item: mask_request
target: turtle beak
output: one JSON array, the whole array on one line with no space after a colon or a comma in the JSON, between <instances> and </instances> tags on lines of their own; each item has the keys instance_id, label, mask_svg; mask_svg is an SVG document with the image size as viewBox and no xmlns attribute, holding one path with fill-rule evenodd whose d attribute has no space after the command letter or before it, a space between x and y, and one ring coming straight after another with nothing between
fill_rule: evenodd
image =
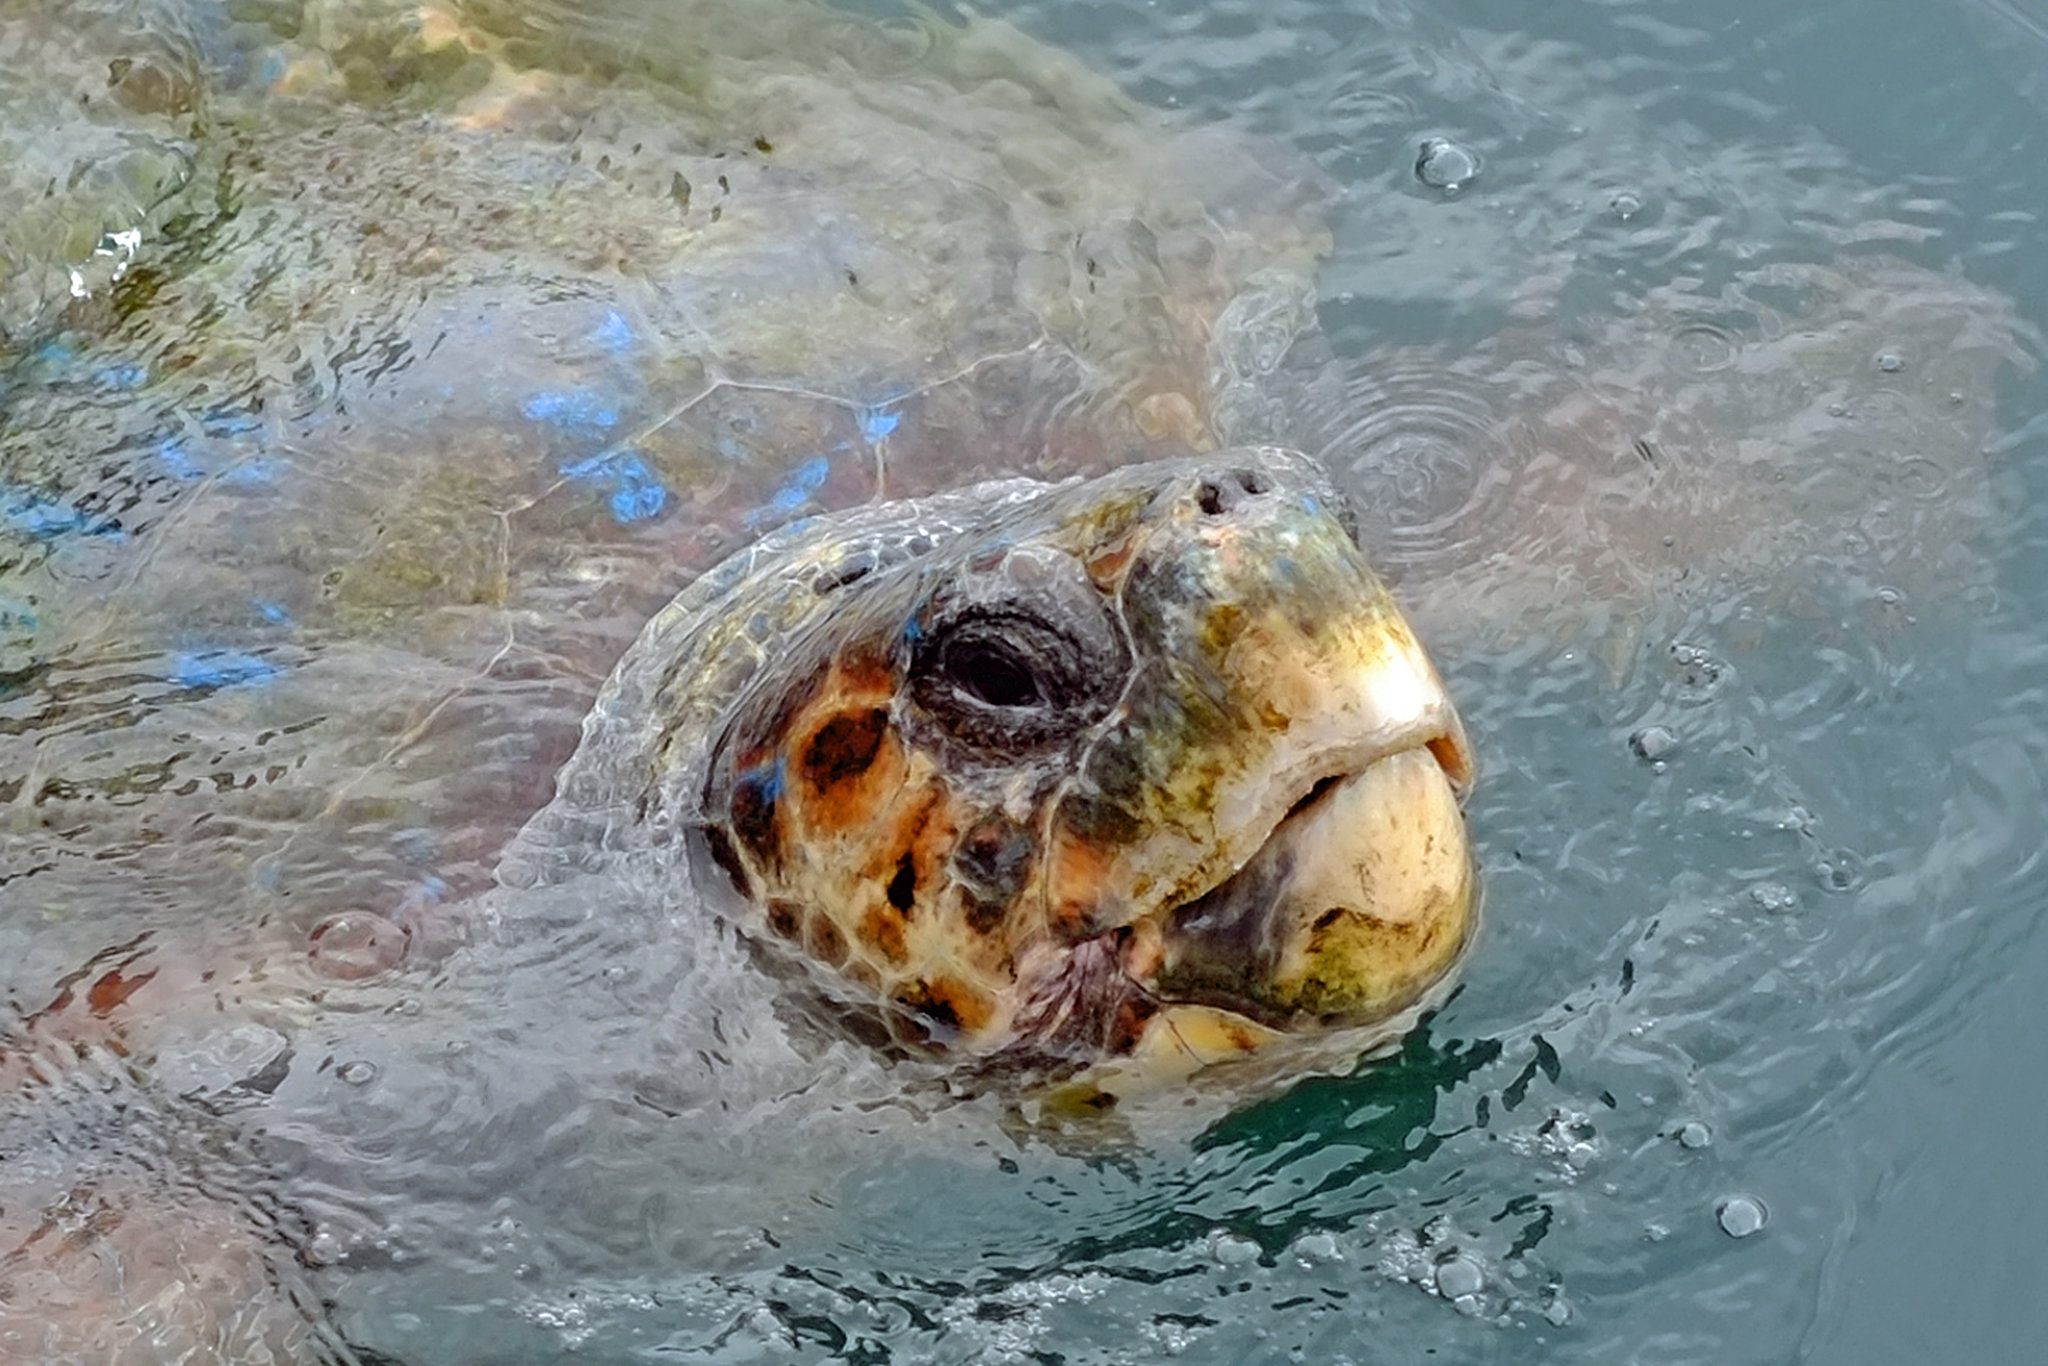
<instances>
[{"instance_id":1,"label":"turtle beak","mask_svg":"<svg viewBox=\"0 0 2048 1366\"><path fill-rule=\"evenodd\" d=\"M1277 1033L1309 1027L1368 1027L1395 1033L1445 984L1471 939L1477 920L1477 883L1460 801L1474 773L1468 741L1420 647L1388 649L1355 680L1359 698L1388 722L1383 741L1346 771L1320 780L1287 812L1247 864L1208 893L1159 917L1149 988L1162 1003L1137 1051L1189 1052L1201 1063L1256 1047Z\"/></svg>"},{"instance_id":2,"label":"turtle beak","mask_svg":"<svg viewBox=\"0 0 2048 1366\"><path fill-rule=\"evenodd\" d=\"M1277 1034L1339 1032L1357 1054L1362 1032L1397 1033L1448 979L1472 936L1478 896L1460 801L1474 779L1470 745L1446 690L1411 627L1307 471L1268 458L1260 491L1234 499L1165 500L1158 534L1133 557L1118 598L1137 662L1121 703L1084 752L1049 820L1043 898L1050 942L1075 947L1117 936L1123 977L1152 1009L1133 1051L1180 1050L1197 1063L1254 1047Z\"/></svg>"},{"instance_id":3,"label":"turtle beak","mask_svg":"<svg viewBox=\"0 0 2048 1366\"><path fill-rule=\"evenodd\" d=\"M1220 517L1161 524L1124 579L1119 598L1138 662L1118 711L1089 744L1049 823L1044 899L1051 928L1071 943L1193 902L1246 868L1290 813L1390 757L1412 749L1432 756L1452 811L1472 780L1470 749L1454 707L1410 625L1355 543L1319 497L1282 483Z\"/></svg>"}]
</instances>

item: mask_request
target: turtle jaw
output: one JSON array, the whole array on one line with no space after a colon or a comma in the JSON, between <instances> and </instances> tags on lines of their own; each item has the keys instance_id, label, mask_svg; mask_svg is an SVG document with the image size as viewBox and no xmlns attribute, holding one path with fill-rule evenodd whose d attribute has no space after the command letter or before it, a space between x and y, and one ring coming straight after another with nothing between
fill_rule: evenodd
<instances>
[{"instance_id":1,"label":"turtle jaw","mask_svg":"<svg viewBox=\"0 0 2048 1366\"><path fill-rule=\"evenodd\" d=\"M1197 1064L1253 1050L1283 1034L1330 1030L1394 1032L1446 985L1474 935L1479 900L1474 865L1459 800L1468 766L1460 740L1445 734L1396 750L1345 776L1324 781L1282 819L1247 865L1201 897L1155 917L1132 937L1146 946L1133 960L1158 1008L1133 1049L1136 1054L1186 1054Z\"/></svg>"},{"instance_id":2,"label":"turtle jaw","mask_svg":"<svg viewBox=\"0 0 2048 1366\"><path fill-rule=\"evenodd\" d=\"M1060 962L1060 1000L1126 993L1143 1001L1143 1036L1117 1029L1112 1055L1189 1046L1203 1060L1246 1050L1283 1033L1368 1044L1361 1031L1395 1032L1449 975L1472 936L1477 890L1460 801L1474 778L1469 745L1455 709L1423 646L1354 541L1314 497L1281 496L1242 502L1231 519L1198 522L1136 559L1119 592L1137 663L1121 704L1080 760L1049 821L1043 897L1046 945L1070 952L1089 947L1089 972ZM1018 978L1027 998L1047 997L1028 968ZM1046 1012L1026 1011L1013 1018L1027 1036ZM1120 971L1109 977L1098 960L1114 942Z\"/></svg>"},{"instance_id":3,"label":"turtle jaw","mask_svg":"<svg viewBox=\"0 0 2048 1366\"><path fill-rule=\"evenodd\" d=\"M1354 769L1319 780L1285 812L1247 863L1202 895L1077 944L1043 945L1020 965L1020 1005L1000 1054L1092 1060L1086 1086L1109 1091L1155 1086L1216 1063L1272 1050L1281 1040L1320 1042L1343 1062L1402 1032L1445 993L1476 929L1480 895L1459 801L1472 770L1463 735L1454 725L1446 731L1423 731Z\"/></svg>"},{"instance_id":4,"label":"turtle jaw","mask_svg":"<svg viewBox=\"0 0 2048 1366\"><path fill-rule=\"evenodd\" d=\"M1150 1085L1290 1039L1321 1039L1349 1058L1400 1032L1445 992L1478 924L1479 886L1460 803L1474 775L1469 745L1455 712L1420 653L1383 654L1360 686L1384 721L1360 738L1323 744L1288 769L1303 776L1241 798L1260 817L1263 837L1241 865L1189 900L1155 909L1087 940L1041 946L1019 966L1021 1003L1003 1051L1086 1058L1109 1067L1094 1082L1119 1074Z\"/></svg>"}]
</instances>

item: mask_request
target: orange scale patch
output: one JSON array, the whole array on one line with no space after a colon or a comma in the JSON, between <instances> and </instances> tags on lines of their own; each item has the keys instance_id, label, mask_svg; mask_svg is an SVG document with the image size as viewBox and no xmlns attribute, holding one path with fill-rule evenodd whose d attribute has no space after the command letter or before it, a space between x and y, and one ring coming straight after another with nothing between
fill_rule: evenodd
<instances>
[{"instance_id":1,"label":"orange scale patch","mask_svg":"<svg viewBox=\"0 0 2048 1366\"><path fill-rule=\"evenodd\" d=\"M1105 889L1114 861L1099 844L1068 834L1056 839L1046 874L1052 929L1071 940L1090 938L1104 930Z\"/></svg>"},{"instance_id":2,"label":"orange scale patch","mask_svg":"<svg viewBox=\"0 0 2048 1366\"><path fill-rule=\"evenodd\" d=\"M908 962L907 925L901 913L885 903L871 907L862 919L858 934L859 941L887 963L899 967Z\"/></svg>"},{"instance_id":3,"label":"orange scale patch","mask_svg":"<svg viewBox=\"0 0 2048 1366\"><path fill-rule=\"evenodd\" d=\"M805 826L816 835L862 832L893 802L906 780L908 763L902 744L890 726L887 708L868 699L849 699L830 695L818 712L799 718L795 741L790 745L791 771L800 794Z\"/></svg>"},{"instance_id":4,"label":"orange scale patch","mask_svg":"<svg viewBox=\"0 0 2048 1366\"><path fill-rule=\"evenodd\" d=\"M1092 583L1105 594L1114 592L1123 578L1135 553L1139 538L1134 534L1127 534L1097 552L1086 561L1085 568Z\"/></svg>"},{"instance_id":5,"label":"orange scale patch","mask_svg":"<svg viewBox=\"0 0 2048 1366\"><path fill-rule=\"evenodd\" d=\"M978 1033L988 1025L994 1015L994 1003L985 993L957 977L941 974L926 980L907 983L898 987L893 994L897 1002L913 1012L943 1026L970 1034Z\"/></svg>"},{"instance_id":6,"label":"orange scale patch","mask_svg":"<svg viewBox=\"0 0 2048 1366\"><path fill-rule=\"evenodd\" d=\"M809 788L816 792L833 791L864 775L877 757L888 727L888 712L881 707L843 711L829 717L801 747L799 771Z\"/></svg>"}]
</instances>

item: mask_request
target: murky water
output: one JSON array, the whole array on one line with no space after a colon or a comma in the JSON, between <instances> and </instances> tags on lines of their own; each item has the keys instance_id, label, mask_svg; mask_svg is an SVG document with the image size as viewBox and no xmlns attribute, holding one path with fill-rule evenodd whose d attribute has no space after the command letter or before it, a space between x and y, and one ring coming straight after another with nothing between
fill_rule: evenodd
<instances>
[{"instance_id":1,"label":"murky water","mask_svg":"<svg viewBox=\"0 0 2048 1366\"><path fill-rule=\"evenodd\" d=\"M1321 339L1235 423L1323 453L1359 500L1368 535L1436 646L1485 763L1470 811L1488 889L1488 927L1459 992L1394 1058L1239 1109L1192 1138L1094 1156L1004 1138L990 1116L877 1118L873 1135L774 1132L775 1114L710 1119L658 1085L622 1081L694 1046L661 1016L676 975L659 944L590 936L507 962L501 980L445 986L432 966L470 934L459 909L549 778L613 653L692 570L846 475L809 464L705 500L679 532L664 447L635 467L604 436L694 392L683 352L619 359L649 317L592 292L549 297L538 360L408 302L399 328L348 330L348 297L303 300L349 348L295 353L287 326L247 357L195 351L219 304L348 252L519 296L538 272L490 234L561 207L522 189L403 254L231 214L168 261L137 244L178 236L183 186L262 202L265 175L349 194L326 150L285 168L211 163L178 60L134 57L112 77L134 127L0 69L0 101L57 131L0 143L22 203L56 181L108 207L89 227L17 210L4 248L31 262L0 285L0 767L7 996L27 1016L80 968L217 974L151 1084L255 1120L235 1137L123 1108L125 1077L74 1088L60 1121L9 1114L9 1142L41 1123L127 1142L141 1171L180 1162L296 1242L348 1339L394 1360L1354 1361L2019 1359L2040 1337L2042 939L2035 886L2043 835L2048 473L2031 327L2048 317L2039 217L2048 15L2025 3L1514 7L1474 4L1023 5L1001 13L1156 104L1313 166L1335 241L1319 272ZM394 225L431 237L435 175L525 187L540 169L424 152L405 108L333 156L445 159L385 180ZM561 28L531 6L477 11L523 42L644 48L654 79L685 82L651 0ZM164 52L227 50L289 9L102 5L106 23L165 35ZM826 419L721 407L729 434L817 420L816 448L880 446L905 395ZM457 471L400 458L389 413L416 404L420 431L486 431ZM872 75L902 50L851 25L826 44L761 57L777 73L844 58ZM145 316L158 291L194 319L129 352L95 300ZM339 63L353 97L488 76ZM90 22L20 50L98 73ZM610 888L622 924L664 928L649 888ZM1273 235L1297 230L1293 167L1261 206ZM236 91L301 78L254 56ZM357 11L333 5L293 22L345 34ZM419 357L377 346L439 333L454 340ZM823 233L792 257L858 250ZM709 215L713 167L682 206ZM415 539L365 549L365 526ZM552 252L591 224L550 226ZM153 281L208 280L207 299Z\"/></svg>"}]
</instances>

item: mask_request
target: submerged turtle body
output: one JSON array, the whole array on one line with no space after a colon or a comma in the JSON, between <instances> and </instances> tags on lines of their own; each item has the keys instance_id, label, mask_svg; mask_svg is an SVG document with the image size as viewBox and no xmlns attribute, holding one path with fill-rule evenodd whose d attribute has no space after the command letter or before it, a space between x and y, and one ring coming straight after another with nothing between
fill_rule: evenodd
<instances>
[{"instance_id":1,"label":"submerged turtle body","mask_svg":"<svg viewBox=\"0 0 2048 1366\"><path fill-rule=\"evenodd\" d=\"M955 1147L1051 1078L1081 1074L1096 1101L1304 1031L1354 1056L1426 1006L1469 942L1475 895L1460 806L1470 756L1442 685L1348 529L1345 498L1303 456L1229 441L1306 312L1321 236L1301 185L1231 142L1171 135L1100 82L994 24L879 30L810 6L680 6L675 48L562 44L533 61L521 23L438 12L193 11L156 34L11 16L6 41L86 99L50 105L155 148L168 171L90 246L28 233L5 316L5 707L6 895L42 921L7 982L21 1018L0 1054L10 1168L0 1338L60 1360L184 1334L223 1358L302 1349L329 1333L295 1265L382 1235L318 1193L377 1187L354 1147L425 1155L400 1197L450 1230L468 1225L476 1175L511 1161L538 1227L564 1230L611 1203L584 1157L640 1137L667 1188L702 1193L689 1237L716 1248L761 1225L764 1180L861 1161L883 1101L928 1118L894 1140ZM587 1094L574 1122L448 1124L481 1095L545 1096ZM294 1187L282 1207L216 1206L165 1174L193 1168L221 1191ZM106 1127L118 1113L170 1160L136 1169ZM135 90L94 86L112 48ZM45 1237L75 1215L94 1231L56 1248Z\"/></svg>"},{"instance_id":2,"label":"submerged turtle body","mask_svg":"<svg viewBox=\"0 0 2048 1366\"><path fill-rule=\"evenodd\" d=\"M6 314L8 573L14 706L61 697L0 795L37 815L8 861L41 869L32 895L46 904L149 901L155 928L176 924L131 853L172 845L192 885L232 889L182 901L191 932L270 918L338 960L331 915L399 917L407 935L457 934L431 911L489 883L503 841L546 799L596 687L647 616L731 551L802 517L1014 476L1056 479L1215 445L1302 313L1321 236L1299 181L1223 139L1171 138L1098 78L993 24L886 30L804 5L681 6L672 48L561 39L540 63L529 18L397 6L349 12L192 9L145 35L28 13L10 39L60 90L74 71L88 120L158 151L154 199L71 204L122 244L118 269L73 242L33 238L48 288ZM51 936L47 976L105 946L101 927ZM108 61L171 99L101 89ZM93 739L118 717L124 744ZM208 946L242 958L231 932Z\"/></svg>"}]
</instances>

